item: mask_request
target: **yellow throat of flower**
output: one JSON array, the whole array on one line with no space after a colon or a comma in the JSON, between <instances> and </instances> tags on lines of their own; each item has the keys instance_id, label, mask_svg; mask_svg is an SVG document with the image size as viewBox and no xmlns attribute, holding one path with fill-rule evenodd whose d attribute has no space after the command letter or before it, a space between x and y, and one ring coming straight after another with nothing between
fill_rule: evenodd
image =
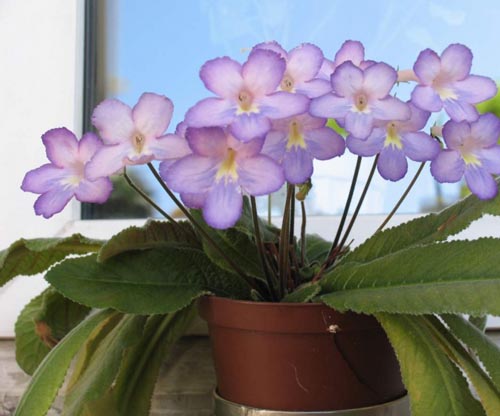
<instances>
[{"instance_id":1,"label":"yellow throat of flower","mask_svg":"<svg viewBox=\"0 0 500 416\"><path fill-rule=\"evenodd\" d=\"M399 136L395 122L389 122L386 128L387 133L386 138L384 143L384 147L392 146L393 147L399 150L401 150L403 147L400 136Z\"/></svg>"},{"instance_id":2,"label":"yellow throat of flower","mask_svg":"<svg viewBox=\"0 0 500 416\"><path fill-rule=\"evenodd\" d=\"M237 180L238 176L237 169L236 156L236 152L230 148L227 152L226 156L219 168L216 174L215 178L217 183L224 178L226 182L229 180Z\"/></svg>"},{"instance_id":3,"label":"yellow throat of flower","mask_svg":"<svg viewBox=\"0 0 500 416\"><path fill-rule=\"evenodd\" d=\"M304 149L306 148L306 144L303 136L300 130L300 126L298 122L294 120L290 124L288 141L286 146L286 150L289 150L294 147L299 149L299 147Z\"/></svg>"}]
</instances>

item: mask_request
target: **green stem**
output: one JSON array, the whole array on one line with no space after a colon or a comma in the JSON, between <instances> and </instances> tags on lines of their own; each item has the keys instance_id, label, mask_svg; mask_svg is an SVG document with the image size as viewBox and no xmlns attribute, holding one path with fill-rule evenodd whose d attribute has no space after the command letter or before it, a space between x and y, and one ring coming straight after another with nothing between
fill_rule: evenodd
<instances>
[{"instance_id":1,"label":"green stem","mask_svg":"<svg viewBox=\"0 0 500 416\"><path fill-rule=\"evenodd\" d=\"M257 287L251 278L247 276L241 268L229 257L225 253L203 228L194 218L189 211L178 199L168 187L154 167L151 163L147 163L148 166L153 175L167 194L187 218L206 240L230 266L234 269L236 273L240 275L251 288L258 291Z\"/></svg>"},{"instance_id":2,"label":"green stem","mask_svg":"<svg viewBox=\"0 0 500 416\"><path fill-rule=\"evenodd\" d=\"M123 174L124 178L131 187L147 202L169 221L174 223L177 224L177 222L167 213L160 207L143 191L136 185L128 175L126 171L126 168L124 168L124 172Z\"/></svg>"},{"instance_id":3,"label":"green stem","mask_svg":"<svg viewBox=\"0 0 500 416\"><path fill-rule=\"evenodd\" d=\"M286 293L286 285L289 274L288 271L288 261L289 255L288 251L289 241L290 213L291 198L293 198L293 193L290 192L292 188L288 185L283 217L280 237L279 252L279 271L280 293L280 298L284 297Z\"/></svg>"},{"instance_id":4,"label":"green stem","mask_svg":"<svg viewBox=\"0 0 500 416\"><path fill-rule=\"evenodd\" d=\"M301 265L304 266L305 264L305 260L306 240L306 224L307 218L306 213L305 202L300 200L301 204L302 223L301 226Z\"/></svg>"},{"instance_id":5,"label":"green stem","mask_svg":"<svg viewBox=\"0 0 500 416\"><path fill-rule=\"evenodd\" d=\"M270 296L272 301L276 301L277 297L275 291L274 283L271 277L269 269L267 265L265 254L264 247L260 230L257 212L256 201L254 196L250 196L252 216L254 226L255 238L258 251L264 275L266 279L269 289Z\"/></svg>"},{"instance_id":6,"label":"green stem","mask_svg":"<svg viewBox=\"0 0 500 416\"><path fill-rule=\"evenodd\" d=\"M384 221L375 232L375 234L381 231L385 226L391 219L402 203L405 199L416 182L416 181L420 175L424 167L426 162L422 162L420 166L412 180L409 185L392 210Z\"/></svg>"},{"instance_id":7,"label":"green stem","mask_svg":"<svg viewBox=\"0 0 500 416\"><path fill-rule=\"evenodd\" d=\"M268 196L267 202L268 201L267 211L268 215L267 217L268 225L271 225L271 220L272 214L271 216L272 206L272 196L270 193Z\"/></svg>"},{"instance_id":8,"label":"green stem","mask_svg":"<svg viewBox=\"0 0 500 416\"><path fill-rule=\"evenodd\" d=\"M362 160L362 156L358 156L350 188L343 214L333 243L331 247L326 260L327 263L335 249L336 249L341 236L346 219L350 206L356 185L359 173Z\"/></svg>"},{"instance_id":9,"label":"green stem","mask_svg":"<svg viewBox=\"0 0 500 416\"><path fill-rule=\"evenodd\" d=\"M352 217L349 223L345 233L339 245L341 249L343 247L350 233L359 213L361 207L364 201L365 197L370 185L374 175L378 160L380 154L377 154L375 158L366 183L359 200Z\"/></svg>"},{"instance_id":10,"label":"green stem","mask_svg":"<svg viewBox=\"0 0 500 416\"><path fill-rule=\"evenodd\" d=\"M289 237L289 241L290 245L293 245L294 240L295 228L295 186L293 185L288 185L291 189L290 191L292 195L291 201L290 204L290 222Z\"/></svg>"}]
</instances>

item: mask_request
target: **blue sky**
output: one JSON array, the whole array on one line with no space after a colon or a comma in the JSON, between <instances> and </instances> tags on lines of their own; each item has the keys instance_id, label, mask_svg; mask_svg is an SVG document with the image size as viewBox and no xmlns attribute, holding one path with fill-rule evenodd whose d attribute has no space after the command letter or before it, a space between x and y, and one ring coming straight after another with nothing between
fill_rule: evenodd
<instances>
[{"instance_id":1,"label":"blue sky","mask_svg":"<svg viewBox=\"0 0 500 416\"><path fill-rule=\"evenodd\" d=\"M115 93L116 97L133 105L144 90L165 94L173 100L175 107L171 130L181 121L187 109L200 99L210 95L199 79L198 70L206 60L225 55L244 62L248 51L254 44L274 39L288 49L304 42L311 42L321 47L326 57L332 58L345 39L361 40L365 46L367 58L388 63L398 68L411 68L420 50L430 47L440 53L450 43L463 43L470 47L474 54L473 72L500 80L500 58L498 41L500 37L500 1L393 0L376 0L355 1L333 0L117 0L117 21L109 27L114 28L115 49L111 51L114 61L112 69L119 87ZM339 209L337 204L328 209L326 201L319 201L332 188L341 193L345 192L350 173L345 172L351 161L316 167L320 177L316 196L318 202L312 210L319 213L333 213ZM413 163L406 179L394 185L377 179L366 212L389 211L418 166ZM433 180L426 174L421 179L413 196L402 208L402 212L416 212L434 196ZM443 192L450 197L456 194L456 186L446 185ZM337 176L339 185L324 177L329 175ZM408 98L404 88L397 92L402 99ZM362 173L368 171L370 163L365 163Z\"/></svg>"}]
</instances>

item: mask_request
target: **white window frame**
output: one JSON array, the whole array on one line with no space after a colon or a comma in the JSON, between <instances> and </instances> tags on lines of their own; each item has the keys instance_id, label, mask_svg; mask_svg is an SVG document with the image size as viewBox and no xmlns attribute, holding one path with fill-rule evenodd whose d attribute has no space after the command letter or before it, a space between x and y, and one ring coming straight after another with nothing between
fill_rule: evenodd
<instances>
[{"instance_id":1,"label":"white window frame","mask_svg":"<svg viewBox=\"0 0 500 416\"><path fill-rule=\"evenodd\" d=\"M3 150L0 154L0 187L3 197L0 204L0 250L6 247L13 241L22 237L31 238L70 235L76 231L93 238L106 238L128 226L143 224L145 220L80 220L80 204L73 202L61 213L48 220L35 216L33 210L34 195L21 192L19 187L26 171L46 163L44 151L40 139L41 133L55 126L65 126L80 134L82 127L83 102L84 0L43 0L3 0L0 21L0 49L11 53L6 57L9 66L0 66L0 90L3 98L0 102L0 113L2 117L2 132ZM15 319L23 306L46 286L42 276L17 278L0 290L0 338L13 337ZM359 243L372 234L385 217L381 215L367 215L359 218L351 236ZM340 217L308 217L308 232L319 234L331 240ZM492 226L492 219L485 219L460 236L470 238L491 234L492 230L500 230L500 226ZM417 215L397 215L391 222L392 226L411 219ZM489 321L490 326L500 327L500 319L496 318Z\"/></svg>"}]
</instances>

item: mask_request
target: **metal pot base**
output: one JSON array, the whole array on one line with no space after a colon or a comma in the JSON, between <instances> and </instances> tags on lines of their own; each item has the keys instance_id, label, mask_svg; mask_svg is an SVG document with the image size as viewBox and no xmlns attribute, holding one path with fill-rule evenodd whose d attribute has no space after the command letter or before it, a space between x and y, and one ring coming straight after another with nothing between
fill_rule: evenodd
<instances>
[{"instance_id":1,"label":"metal pot base","mask_svg":"<svg viewBox=\"0 0 500 416\"><path fill-rule=\"evenodd\" d=\"M351 409L331 411L281 411L269 410L253 408L228 401L224 399L214 392L215 406L215 416L410 416L409 400L407 395L393 401L378 405L355 409Z\"/></svg>"}]
</instances>

